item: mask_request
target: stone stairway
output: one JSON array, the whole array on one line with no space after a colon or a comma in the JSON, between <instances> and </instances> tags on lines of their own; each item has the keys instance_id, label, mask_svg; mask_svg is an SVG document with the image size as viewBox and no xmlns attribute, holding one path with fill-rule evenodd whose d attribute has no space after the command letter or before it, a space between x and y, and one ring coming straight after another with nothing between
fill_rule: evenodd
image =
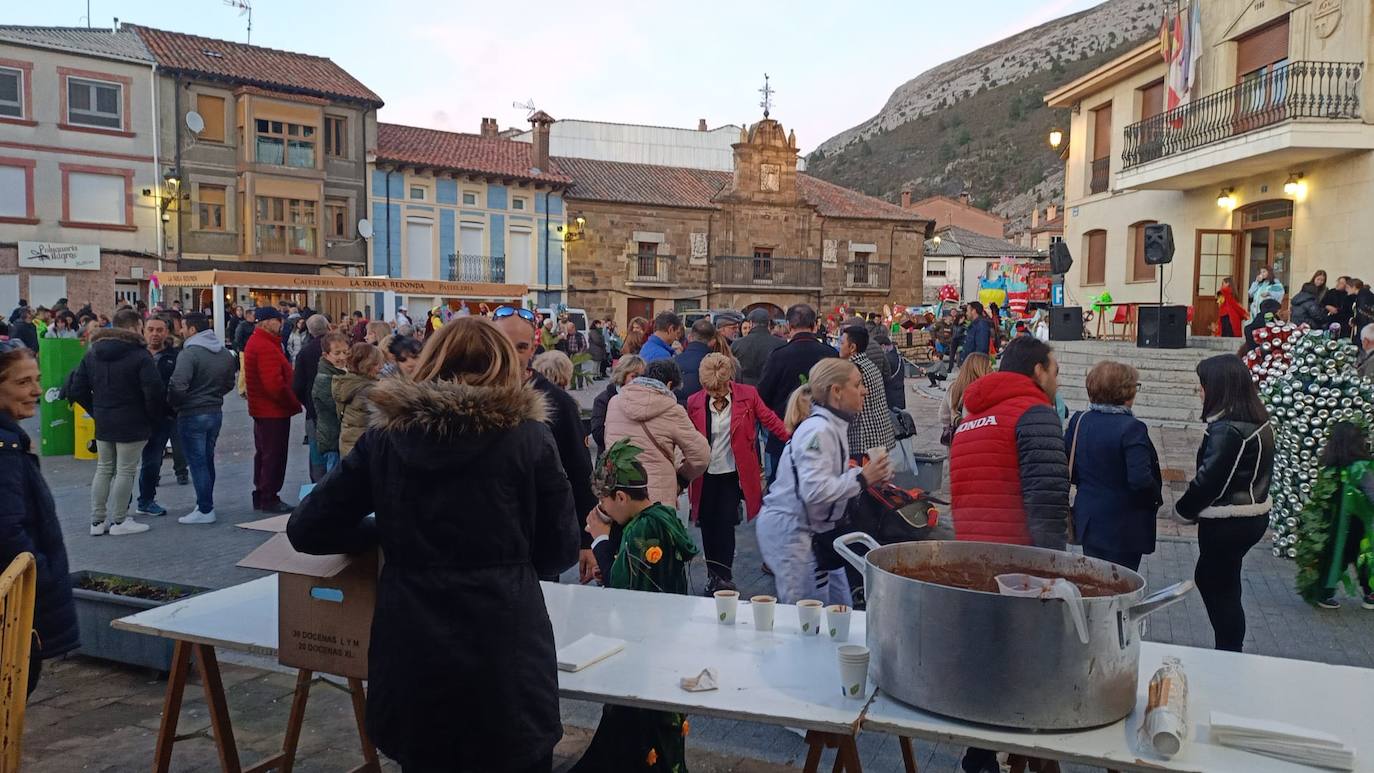
<instances>
[{"instance_id":1,"label":"stone stairway","mask_svg":"<svg viewBox=\"0 0 1374 773\"><path fill-rule=\"evenodd\" d=\"M1104 341L1052 341L1060 367L1059 393L1072 411L1086 407L1088 400L1085 384L1087 372L1099 361L1109 359L1133 365L1140 373L1141 386L1134 405L1134 414L1149 424L1177 427L1201 426L1201 401L1196 372L1197 363L1216 354L1235 353L1239 346L1239 339L1190 338L1186 349L1141 349L1128 342Z\"/></svg>"}]
</instances>

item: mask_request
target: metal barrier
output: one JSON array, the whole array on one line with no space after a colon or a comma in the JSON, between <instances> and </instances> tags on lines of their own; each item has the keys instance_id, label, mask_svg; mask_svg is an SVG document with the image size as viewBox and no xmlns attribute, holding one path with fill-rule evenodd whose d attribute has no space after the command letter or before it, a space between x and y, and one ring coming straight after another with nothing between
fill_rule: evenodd
<instances>
[{"instance_id":1,"label":"metal barrier","mask_svg":"<svg viewBox=\"0 0 1374 773\"><path fill-rule=\"evenodd\" d=\"M20 770L22 741L27 694L36 584L36 565L32 554L25 552L16 557L0 575L0 773L13 773Z\"/></svg>"}]
</instances>

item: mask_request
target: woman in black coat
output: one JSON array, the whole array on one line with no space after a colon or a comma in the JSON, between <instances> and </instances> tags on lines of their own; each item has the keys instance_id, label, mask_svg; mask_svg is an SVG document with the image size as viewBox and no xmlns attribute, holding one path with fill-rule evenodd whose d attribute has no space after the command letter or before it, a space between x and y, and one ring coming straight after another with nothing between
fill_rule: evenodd
<instances>
[{"instance_id":1,"label":"woman in black coat","mask_svg":"<svg viewBox=\"0 0 1374 773\"><path fill-rule=\"evenodd\" d=\"M1089 410L1075 414L1067 428L1064 446L1070 450L1070 481L1078 487L1072 510L1075 535L1087 556L1104 559L1137 572L1143 555L1155 552L1156 516L1162 501L1162 478L1158 457L1145 425L1130 412L1138 389L1139 374L1133 366L1113 361L1101 361L1090 370L1085 381L1090 404Z\"/></svg>"},{"instance_id":2,"label":"woman in black coat","mask_svg":"<svg viewBox=\"0 0 1374 773\"><path fill-rule=\"evenodd\" d=\"M355 553L381 546L383 555L369 654L368 731L378 747L409 771L550 771L553 748L562 736L554 639L538 576L559 573L576 563L580 536L570 488L546 419L545 398L523 382L523 368L510 341L482 317L463 317L447 323L427 342L414 378L385 379L371 391L372 423L350 454L295 508L286 531L296 549L313 554Z\"/></svg>"},{"instance_id":3,"label":"woman in black coat","mask_svg":"<svg viewBox=\"0 0 1374 773\"><path fill-rule=\"evenodd\" d=\"M39 468L39 463L28 436L18 425L18 421L35 416L42 393L35 354L17 340L0 341L0 571L22 553L33 553L36 566L36 588L34 618L34 637L30 651L28 689L31 694L38 681L42 661L76 649L80 644L66 552L52 497Z\"/></svg>"},{"instance_id":4,"label":"woman in black coat","mask_svg":"<svg viewBox=\"0 0 1374 773\"><path fill-rule=\"evenodd\" d=\"M1187 521L1197 523L1199 555L1194 577L1214 631L1215 649L1241 652L1247 625L1241 601L1241 574L1243 559L1265 534L1271 505L1269 493L1274 457L1274 432L1248 369L1236 355L1222 355L1202 360L1197 369L1203 393L1203 416L1209 423L1197 456L1196 473L1184 495L1175 503L1175 512Z\"/></svg>"}]
</instances>

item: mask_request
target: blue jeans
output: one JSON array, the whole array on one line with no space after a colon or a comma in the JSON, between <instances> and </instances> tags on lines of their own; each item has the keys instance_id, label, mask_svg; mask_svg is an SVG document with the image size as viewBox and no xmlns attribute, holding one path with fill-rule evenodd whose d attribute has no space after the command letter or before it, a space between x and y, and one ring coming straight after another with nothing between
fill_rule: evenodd
<instances>
[{"instance_id":1,"label":"blue jeans","mask_svg":"<svg viewBox=\"0 0 1374 773\"><path fill-rule=\"evenodd\" d=\"M340 454L337 450L332 452L322 452L322 457L326 474L339 464L340 460Z\"/></svg>"},{"instance_id":2,"label":"blue jeans","mask_svg":"<svg viewBox=\"0 0 1374 773\"><path fill-rule=\"evenodd\" d=\"M143 447L138 485L138 495L137 504L140 509L152 504L155 500L159 479L167 444L175 428L175 417L169 416L153 423L147 444Z\"/></svg>"},{"instance_id":3,"label":"blue jeans","mask_svg":"<svg viewBox=\"0 0 1374 773\"><path fill-rule=\"evenodd\" d=\"M222 424L222 412L177 417L177 425L195 490L198 510L203 513L209 513L214 509L213 492L216 474L214 464L215 447Z\"/></svg>"}]
</instances>

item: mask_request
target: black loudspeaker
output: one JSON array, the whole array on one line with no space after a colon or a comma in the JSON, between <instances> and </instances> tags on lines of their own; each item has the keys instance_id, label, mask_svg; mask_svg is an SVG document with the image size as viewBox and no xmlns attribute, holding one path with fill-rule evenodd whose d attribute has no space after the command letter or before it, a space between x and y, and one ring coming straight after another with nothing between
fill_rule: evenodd
<instances>
[{"instance_id":1,"label":"black loudspeaker","mask_svg":"<svg viewBox=\"0 0 1374 773\"><path fill-rule=\"evenodd\" d=\"M1066 274L1071 268L1073 261L1068 245L1064 242L1060 241L1051 246L1049 258L1051 271L1052 274Z\"/></svg>"},{"instance_id":2,"label":"black loudspeaker","mask_svg":"<svg viewBox=\"0 0 1374 773\"><path fill-rule=\"evenodd\" d=\"M1148 265L1158 265L1171 263L1174 255L1175 245L1171 225L1156 223L1144 226L1144 262Z\"/></svg>"},{"instance_id":3,"label":"black loudspeaker","mask_svg":"<svg viewBox=\"0 0 1374 773\"><path fill-rule=\"evenodd\" d=\"M1186 347L1188 324L1186 306L1150 306L1140 305L1138 310L1137 347L1142 348L1181 349Z\"/></svg>"},{"instance_id":4,"label":"black loudspeaker","mask_svg":"<svg viewBox=\"0 0 1374 773\"><path fill-rule=\"evenodd\" d=\"M1083 325L1082 308L1075 306L1065 306L1049 308L1050 340L1055 341L1077 341L1082 340Z\"/></svg>"}]
</instances>

